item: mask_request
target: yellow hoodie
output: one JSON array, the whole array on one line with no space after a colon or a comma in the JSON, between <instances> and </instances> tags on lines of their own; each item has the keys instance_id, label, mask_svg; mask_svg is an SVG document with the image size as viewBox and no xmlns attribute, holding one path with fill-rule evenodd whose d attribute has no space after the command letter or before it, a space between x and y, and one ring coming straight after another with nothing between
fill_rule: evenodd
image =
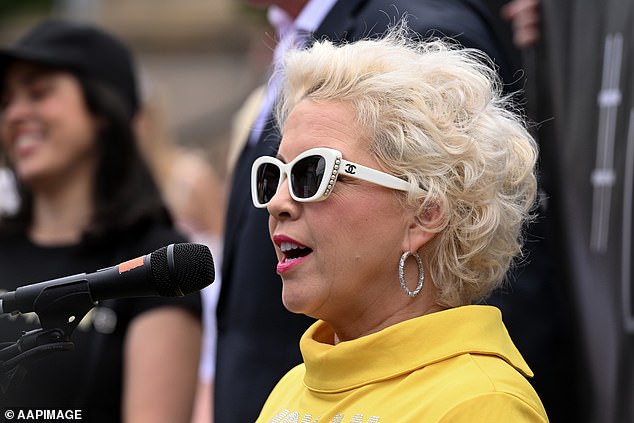
<instances>
[{"instance_id":1,"label":"yellow hoodie","mask_svg":"<svg viewBox=\"0 0 634 423\"><path fill-rule=\"evenodd\" d=\"M333 345L334 334L325 322L319 320L307 330L299 343L305 362L287 373L273 390L263 408L257 422L337 423L476 422L548 422L547 415L537 395L525 377L532 377L531 371L510 339L497 308L489 306L465 306L430 314L403 322L367 336Z\"/></svg>"}]
</instances>

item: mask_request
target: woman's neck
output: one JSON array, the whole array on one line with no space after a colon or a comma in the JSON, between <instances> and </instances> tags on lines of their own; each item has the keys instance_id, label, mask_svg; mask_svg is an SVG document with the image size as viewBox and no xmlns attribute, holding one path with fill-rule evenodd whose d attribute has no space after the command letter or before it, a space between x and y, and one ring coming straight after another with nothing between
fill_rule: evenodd
<instances>
[{"instance_id":1,"label":"woman's neck","mask_svg":"<svg viewBox=\"0 0 634 423\"><path fill-rule=\"evenodd\" d=\"M34 192L33 199L33 220L29 232L29 237L34 243L42 245L66 245L78 243L84 232L88 228L93 213L92 186L90 180L78 178L74 183L44 191Z\"/></svg>"}]
</instances>

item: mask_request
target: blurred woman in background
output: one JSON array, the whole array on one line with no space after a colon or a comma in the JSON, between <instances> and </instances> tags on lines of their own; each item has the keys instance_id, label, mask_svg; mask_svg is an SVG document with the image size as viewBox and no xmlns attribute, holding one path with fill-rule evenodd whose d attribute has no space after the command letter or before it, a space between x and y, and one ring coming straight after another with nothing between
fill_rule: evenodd
<instances>
[{"instance_id":1,"label":"blurred woman in background","mask_svg":"<svg viewBox=\"0 0 634 423\"><path fill-rule=\"evenodd\" d=\"M2 85L0 132L2 151L15 175L18 186L20 207L14 215L3 218L0 228L0 271L3 289L10 291L21 285L99 269L151 252L170 243L184 242L185 238L175 230L150 173L138 151L132 125L139 106L134 62L129 50L120 40L94 26L58 21L47 21L38 25L12 45L0 51L0 78ZM59 352L28 365L26 376L18 383L12 383L0 398L3 405L35 408L82 409L90 422L189 422L195 390L201 335L201 296L197 293L179 299L159 298L141 298L105 301L89 312L73 333L74 351ZM26 314L0 318L0 341L16 341L24 331L38 328L37 316Z\"/></svg>"}]
</instances>

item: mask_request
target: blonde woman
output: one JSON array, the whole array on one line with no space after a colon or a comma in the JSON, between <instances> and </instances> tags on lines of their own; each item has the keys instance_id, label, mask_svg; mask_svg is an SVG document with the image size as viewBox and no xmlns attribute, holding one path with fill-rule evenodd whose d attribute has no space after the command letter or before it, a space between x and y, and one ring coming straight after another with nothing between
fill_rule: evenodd
<instances>
[{"instance_id":1,"label":"blonde woman","mask_svg":"<svg viewBox=\"0 0 634 423\"><path fill-rule=\"evenodd\" d=\"M289 371L272 391L257 422L299 421L428 422L547 422L547 415L528 379L533 374L506 332L499 309L475 304L501 284L515 256L521 255L521 232L534 204L537 145L500 92L500 82L484 54L435 41L420 43L409 41L404 23L380 39L365 40L337 47L327 41L318 41L307 51L290 53L285 59L285 86L277 117L283 136L277 157L263 156L252 167L252 194L254 206L268 209L270 235L278 256L277 271L283 280L282 301L288 310L318 319L299 341L304 363Z\"/></svg>"}]
</instances>

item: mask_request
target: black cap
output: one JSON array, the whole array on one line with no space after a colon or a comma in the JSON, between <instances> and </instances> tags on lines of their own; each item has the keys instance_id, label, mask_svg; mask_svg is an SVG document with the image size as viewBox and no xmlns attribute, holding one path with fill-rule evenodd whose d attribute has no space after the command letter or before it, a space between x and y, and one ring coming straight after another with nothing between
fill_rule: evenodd
<instances>
[{"instance_id":1,"label":"black cap","mask_svg":"<svg viewBox=\"0 0 634 423\"><path fill-rule=\"evenodd\" d=\"M8 66L17 59L63 68L78 75L94 78L103 82L115 90L129 107L130 116L138 110L139 102L133 57L128 47L121 40L99 28L88 24L58 20L49 20L37 25L10 46L0 49L0 78L3 78Z\"/></svg>"}]
</instances>

